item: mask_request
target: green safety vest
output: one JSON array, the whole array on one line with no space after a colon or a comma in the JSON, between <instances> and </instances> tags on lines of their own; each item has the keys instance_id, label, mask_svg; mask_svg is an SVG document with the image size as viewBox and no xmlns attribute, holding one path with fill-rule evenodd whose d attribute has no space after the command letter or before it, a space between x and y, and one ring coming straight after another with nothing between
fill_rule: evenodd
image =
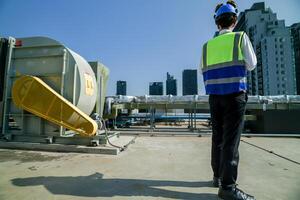
<instances>
[{"instance_id":1,"label":"green safety vest","mask_svg":"<svg viewBox=\"0 0 300 200\"><path fill-rule=\"evenodd\" d=\"M205 84L206 92L208 94L214 94L221 95L234 93L242 91L246 91L247 87L246 82L247 71L246 70L244 57L242 53L241 47L241 43L244 32L230 32L218 36L210 40L203 46L202 61L202 71Z\"/></svg>"}]
</instances>

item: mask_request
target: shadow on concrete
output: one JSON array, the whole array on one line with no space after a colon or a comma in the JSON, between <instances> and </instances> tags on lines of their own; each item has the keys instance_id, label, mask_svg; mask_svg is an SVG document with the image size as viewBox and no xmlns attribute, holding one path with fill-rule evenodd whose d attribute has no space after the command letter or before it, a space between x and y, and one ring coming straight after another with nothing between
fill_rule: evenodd
<instances>
[{"instance_id":1,"label":"shadow on concrete","mask_svg":"<svg viewBox=\"0 0 300 200\"><path fill-rule=\"evenodd\" d=\"M43 185L47 190L53 194L78 196L83 197L104 197L123 196L130 197L128 196L144 197L148 196L153 197L163 197L167 198L192 200L196 199L201 200L217 200L217 194L201 193L201 194L186 192L186 188L183 192L179 192L180 188L187 187L191 188L204 187L211 187L211 181L203 182L170 181L156 180L121 179L115 178L104 179L102 173L95 173L88 176L66 177L42 177L18 178L11 180L14 185L19 186L32 186ZM162 187L173 187L172 190L164 188ZM173 188L174 187L181 187L179 188Z\"/></svg>"}]
</instances>

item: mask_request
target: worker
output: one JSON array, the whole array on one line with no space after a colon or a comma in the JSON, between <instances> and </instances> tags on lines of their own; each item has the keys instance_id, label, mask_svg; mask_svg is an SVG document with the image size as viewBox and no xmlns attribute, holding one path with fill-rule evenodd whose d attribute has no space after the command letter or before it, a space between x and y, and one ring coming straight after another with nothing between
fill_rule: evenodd
<instances>
[{"instance_id":1,"label":"worker","mask_svg":"<svg viewBox=\"0 0 300 200\"><path fill-rule=\"evenodd\" d=\"M212 129L212 141L211 162L213 173L213 185L219 188L218 194L219 198L226 200L256 200L253 196L247 194L237 188L236 184L238 173L239 154L238 151L241 134L243 129L245 109L248 98L247 93L247 71L251 71L256 67L257 61L252 45L246 33L242 32L232 32L237 22L237 17L238 11L235 1L229 1L225 4L219 4L216 8L214 18L218 28L218 32L213 39L209 40L203 47L201 68L205 84L206 93L209 95L209 102L211 115Z\"/></svg>"}]
</instances>

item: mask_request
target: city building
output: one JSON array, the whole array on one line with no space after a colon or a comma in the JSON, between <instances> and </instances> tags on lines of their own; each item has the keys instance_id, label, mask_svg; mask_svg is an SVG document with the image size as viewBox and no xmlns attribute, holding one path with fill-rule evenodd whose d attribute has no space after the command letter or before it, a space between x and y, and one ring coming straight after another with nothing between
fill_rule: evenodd
<instances>
[{"instance_id":1,"label":"city building","mask_svg":"<svg viewBox=\"0 0 300 200\"><path fill-rule=\"evenodd\" d=\"M175 77L173 76L172 76L168 73L167 72L166 88L166 95L172 95L176 96L177 94L177 80L173 78Z\"/></svg>"},{"instance_id":2,"label":"city building","mask_svg":"<svg viewBox=\"0 0 300 200\"><path fill-rule=\"evenodd\" d=\"M182 95L197 95L198 93L198 84L197 77L198 73L196 69L187 69L183 71L182 78Z\"/></svg>"},{"instance_id":3,"label":"city building","mask_svg":"<svg viewBox=\"0 0 300 200\"><path fill-rule=\"evenodd\" d=\"M126 81L117 81L117 88L116 95L127 95L127 85Z\"/></svg>"},{"instance_id":4,"label":"city building","mask_svg":"<svg viewBox=\"0 0 300 200\"><path fill-rule=\"evenodd\" d=\"M245 31L249 37L252 43L257 56L258 62L256 69L248 73L248 92L252 95L278 95L287 94L292 95L296 93L296 86L295 69L290 30L285 25L285 20L277 20L277 15L269 8L265 8L265 3L261 2L262 3L256 3L250 8L239 14L237 25L233 31Z\"/></svg>"},{"instance_id":5,"label":"city building","mask_svg":"<svg viewBox=\"0 0 300 200\"><path fill-rule=\"evenodd\" d=\"M151 82L149 85L149 95L163 95L163 82Z\"/></svg>"},{"instance_id":6,"label":"city building","mask_svg":"<svg viewBox=\"0 0 300 200\"><path fill-rule=\"evenodd\" d=\"M296 83L297 95L300 95L300 23L295 23L297 24L293 24L290 28L292 37L294 53L295 68L296 78Z\"/></svg>"}]
</instances>

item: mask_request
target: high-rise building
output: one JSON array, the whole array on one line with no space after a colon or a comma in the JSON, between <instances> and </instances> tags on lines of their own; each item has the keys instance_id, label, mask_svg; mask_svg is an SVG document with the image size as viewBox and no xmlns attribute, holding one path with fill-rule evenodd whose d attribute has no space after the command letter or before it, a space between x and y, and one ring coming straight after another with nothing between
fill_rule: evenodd
<instances>
[{"instance_id":1,"label":"high-rise building","mask_svg":"<svg viewBox=\"0 0 300 200\"><path fill-rule=\"evenodd\" d=\"M264 3L256 3L250 8L239 14L237 25L233 31L245 31L249 37L256 53L258 62L256 69L248 73L248 92L252 95L266 95L295 94L296 90L295 72L295 68L292 49L291 35L289 29L285 25L285 20L277 20L277 15L270 8L266 8Z\"/></svg>"},{"instance_id":2,"label":"high-rise building","mask_svg":"<svg viewBox=\"0 0 300 200\"><path fill-rule=\"evenodd\" d=\"M172 76L168 73L167 72L166 88L166 95L172 95L176 96L177 94L177 80L173 78L175 77L173 76Z\"/></svg>"},{"instance_id":3,"label":"high-rise building","mask_svg":"<svg viewBox=\"0 0 300 200\"><path fill-rule=\"evenodd\" d=\"M197 95L198 93L198 85L197 76L198 74L197 70L191 69L187 69L183 71L182 78L182 95Z\"/></svg>"},{"instance_id":4,"label":"high-rise building","mask_svg":"<svg viewBox=\"0 0 300 200\"><path fill-rule=\"evenodd\" d=\"M295 67L296 79L296 83L297 95L300 95L300 23L295 23L297 24L294 24L290 27L291 31L292 39L293 43L294 55Z\"/></svg>"},{"instance_id":5,"label":"high-rise building","mask_svg":"<svg viewBox=\"0 0 300 200\"><path fill-rule=\"evenodd\" d=\"M127 90L126 92L127 88L127 84L126 81L117 81L117 88L116 95L127 95Z\"/></svg>"},{"instance_id":6,"label":"high-rise building","mask_svg":"<svg viewBox=\"0 0 300 200\"><path fill-rule=\"evenodd\" d=\"M149 95L163 95L163 82L151 82L149 85Z\"/></svg>"}]
</instances>

